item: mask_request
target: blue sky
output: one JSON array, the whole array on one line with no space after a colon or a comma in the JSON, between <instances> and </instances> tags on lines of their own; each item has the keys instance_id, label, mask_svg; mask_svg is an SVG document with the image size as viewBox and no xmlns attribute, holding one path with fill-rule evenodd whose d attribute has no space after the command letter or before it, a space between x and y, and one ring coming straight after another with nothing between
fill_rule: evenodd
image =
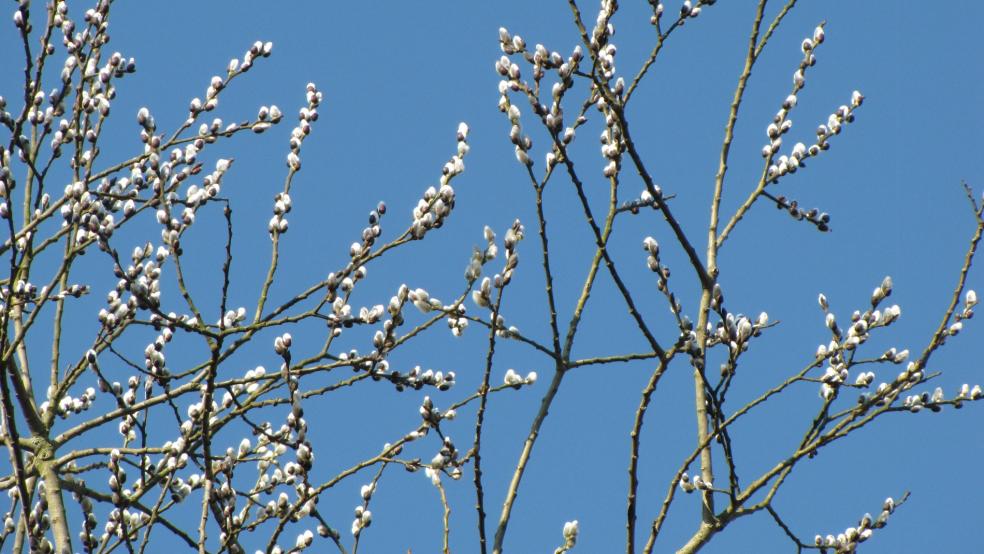
<instances>
[{"instance_id":1,"label":"blue sky","mask_svg":"<svg viewBox=\"0 0 984 554\"><path fill-rule=\"evenodd\" d=\"M463 288L462 272L486 224L502 235L516 217L528 226L519 269L502 308L509 322L543 343L549 342L532 191L506 137L510 125L496 109L499 26L567 55L580 41L565 2L381 3L177 2L115 4L112 13L112 48L137 59L138 72L122 81L103 155L109 160L138 151L135 112L147 105L166 131L185 118L187 103L256 39L273 41L275 51L224 93L217 114L228 122L253 117L259 105L278 104L292 120L311 80L326 96L292 190L295 206L282 249L282 278L272 295L282 299L339 266L379 199L390 206L389 234L402 229L415 202L453 152L458 121L471 127L465 173L456 179L456 209L444 228L371 270L359 304L384 303L402 281L448 300ZM827 37L793 115L792 141L812 139L814 128L858 89L867 97L854 122L833 140L833 148L781 184L778 192L831 213L833 233L822 234L762 203L736 229L721 258L721 279L733 312L766 313L782 323L754 342L728 401L734 409L809 362L818 344L828 339L815 298L823 291L842 320L866 305L871 289L891 274L903 319L867 345L872 354L891 346L922 351L948 300L974 223L960 181L984 191L984 158L978 153L984 113L979 28L984 6L964 1L933 9L914 2L800 3L777 31L752 75L736 131L723 211L730 215L758 179L766 125L790 88L801 41L825 20ZM871 552L965 551L980 538L983 440L981 405L957 411L890 415L799 466L775 505L801 537L840 532L867 512L878 513L883 498L911 491L912 498L864 548ZM576 369L564 383L537 445L508 531L507 552L546 552L560 544L564 521L580 520L579 553L622 550L630 425L651 363ZM728 106L741 65L754 7L748 2L717 2L674 34L628 110L636 141L686 231L702 238ZM223 191L232 199L237 227L234 294L245 304L254 298L270 256L266 228L273 195L282 188L289 124L218 146L209 156L237 158ZM410 430L424 392L396 393L386 386L362 386L317 399L307 409L324 479ZM551 369L547 359L520 344L498 348L492 375L497 383L508 367L541 374L537 386L492 397L484 450L490 530ZM694 443L693 388L688 366L677 363L661 383L647 418L641 459L640 529L655 515L671 474ZM440 549L440 505L436 491L421 474L390 470L372 507L375 522L362 539L365 552L432 552ZM638 245L647 234L659 239L686 311L695 312L698 294L685 260L660 218L646 215L618 220L612 253L668 344L674 329ZM803 385L753 413L733 431L740 473L746 482L787 454L821 403L815 385ZM570 183L558 177L547 193L560 319L566 323L594 250ZM443 408L477 387L484 362L485 333L473 325L460 340L436 329L391 362L457 371L458 386L433 398ZM602 273L574 350L575 358L641 351L646 343L630 323L608 276ZM981 379L978 321L974 320L931 363L948 395ZM632 75L652 46L646 1L626 2L615 19L619 74ZM787 551L793 546L765 514L738 521L708 546L707 552ZM219 273L221 217L186 246L193 286L206 290ZM468 478L447 485L452 507L452 548L459 552L476 552L474 495ZM594 111L574 150L592 201L603 203L607 193L597 149L598 113ZM655 551L673 551L697 526L698 497L679 498ZM327 518L345 532L367 476L344 482L318 505ZM15 98L21 61L11 26L0 33L0 94ZM448 431L463 446L473 437L473 410L464 410ZM275 366L265 343L229 363ZM298 345L320 347L323 327L293 329ZM542 169L546 140L534 134L535 167ZM639 194L641 182L625 178L625 198ZM417 445L414 454L429 460L436 445ZM82 309L71 316L83 327L95 317ZM879 380L893 379L895 368L875 369ZM593 20L596 2L582 2L586 19ZM104 273L93 304L113 281ZM973 271L969 283L980 289L981 273Z\"/></svg>"}]
</instances>

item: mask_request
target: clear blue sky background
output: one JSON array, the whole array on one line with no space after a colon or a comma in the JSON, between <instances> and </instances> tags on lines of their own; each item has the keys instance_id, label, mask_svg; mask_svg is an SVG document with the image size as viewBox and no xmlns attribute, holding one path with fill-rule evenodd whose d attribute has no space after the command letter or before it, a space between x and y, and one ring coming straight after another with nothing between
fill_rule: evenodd
<instances>
[{"instance_id":1,"label":"clear blue sky background","mask_svg":"<svg viewBox=\"0 0 984 554\"><path fill-rule=\"evenodd\" d=\"M267 134L236 139L211 154L237 158L223 192L232 198L237 223L235 304L253 300L269 257L266 230L273 195L281 189L288 134L308 80L324 89L325 101L312 136L305 142L276 298L284 298L339 266L378 199L389 203L388 234L403 230L413 204L454 150L457 122L472 126L466 172L456 181L456 209L447 226L373 270L355 305L384 303L402 281L448 300L462 288L462 271L486 224L502 233L517 216L528 225L516 282L507 292L504 315L528 335L548 343L532 191L507 139L508 123L496 109L497 28L501 26L567 55L579 41L565 2L203 2L119 3L112 8L112 49L137 58L139 71L119 84L105 160L131 154L139 148L133 114L146 104L166 131L185 118L187 103L256 39L274 41L274 53L224 93L217 114L228 122L253 117L259 105L278 104L291 119ZM733 409L805 365L828 336L815 296L824 291L842 320L865 303L884 275L893 276L903 319L867 347L872 355L891 345L921 352L949 297L973 223L960 180L984 191L984 158L979 154L984 92L979 31L984 6L964 1L938 6L912 2L800 2L775 35L754 73L741 111L726 190L725 214L733 210L758 179L765 126L789 90L802 39L824 20L828 34L793 116L792 142L813 138L813 129L858 89L868 97L854 124L833 140L833 149L781 184L781 192L831 213L833 232L825 235L765 205L758 206L736 231L723 255L721 277L732 312L767 313L783 323L753 344L729 398ZM801 537L841 532L866 512L878 513L883 498L910 490L913 498L864 549L871 552L973 551L980 540L984 448L982 405L954 412L893 415L822 452L821 457L801 464L775 503ZM560 543L563 522L578 518L582 529L577 552L614 552L623 549L629 428L650 363L578 369L565 382L536 448L509 530L508 552L549 552ZM753 2L719 2L675 33L629 110L636 140L686 229L698 238L704 227L723 128L752 20ZM347 467L413 427L423 392L396 393L385 385L355 387L309 404L321 479ZM640 530L654 517L671 474L694 443L693 390L689 367L678 363L662 382L647 419L641 465ZM376 521L362 539L364 552L434 552L440 549L440 503L424 475L394 470L384 478L372 508ZM739 472L746 483L788 453L821 403L815 385L802 386L752 414L733 431ZM691 274L662 221L646 215L619 220L613 253L641 297L641 305L669 344L674 332L638 244L649 233L661 240L686 311L697 307ZM491 399L484 461L491 523L496 520L509 476L546 383ZM567 321L593 249L570 184L559 178L547 189L562 322ZM459 340L442 329L396 355L392 363L456 371L460 382L452 392L435 395L441 408L476 388L483 365L486 334L474 326ZM582 358L645 349L604 272L588 309L574 355ZM931 363L949 396L963 383L981 381L981 333L976 319ZM709 545L707 552L783 552L793 547L765 514L740 520ZM619 73L632 76L653 43L646 1L625 3L616 19ZM449 484L455 552L477 551L470 471L462 482ZM216 277L222 235L203 229L186 246L203 298ZM318 508L346 535L365 476L346 481L323 498ZM578 135L576 154L594 201L605 201L595 122ZM673 551L697 527L698 496L686 496L675 506L656 551ZM22 61L9 21L0 35L0 94L16 98ZM493 369L497 383L509 367L550 376L548 360L519 345L502 346ZM236 360L228 372L275 363L266 343ZM447 429L464 451L473 436L473 411ZM321 327L296 330L298 348L318 349L324 331ZM438 448L432 440L410 451L428 460ZM113 282L104 270L92 308ZM83 330L96 316L80 310L74 316ZM545 140L534 145L536 167L542 168ZM636 195L642 185L627 177L625 197ZM896 368L875 369L879 381L893 379ZM593 22L596 2L582 2L582 11Z\"/></svg>"}]
</instances>

